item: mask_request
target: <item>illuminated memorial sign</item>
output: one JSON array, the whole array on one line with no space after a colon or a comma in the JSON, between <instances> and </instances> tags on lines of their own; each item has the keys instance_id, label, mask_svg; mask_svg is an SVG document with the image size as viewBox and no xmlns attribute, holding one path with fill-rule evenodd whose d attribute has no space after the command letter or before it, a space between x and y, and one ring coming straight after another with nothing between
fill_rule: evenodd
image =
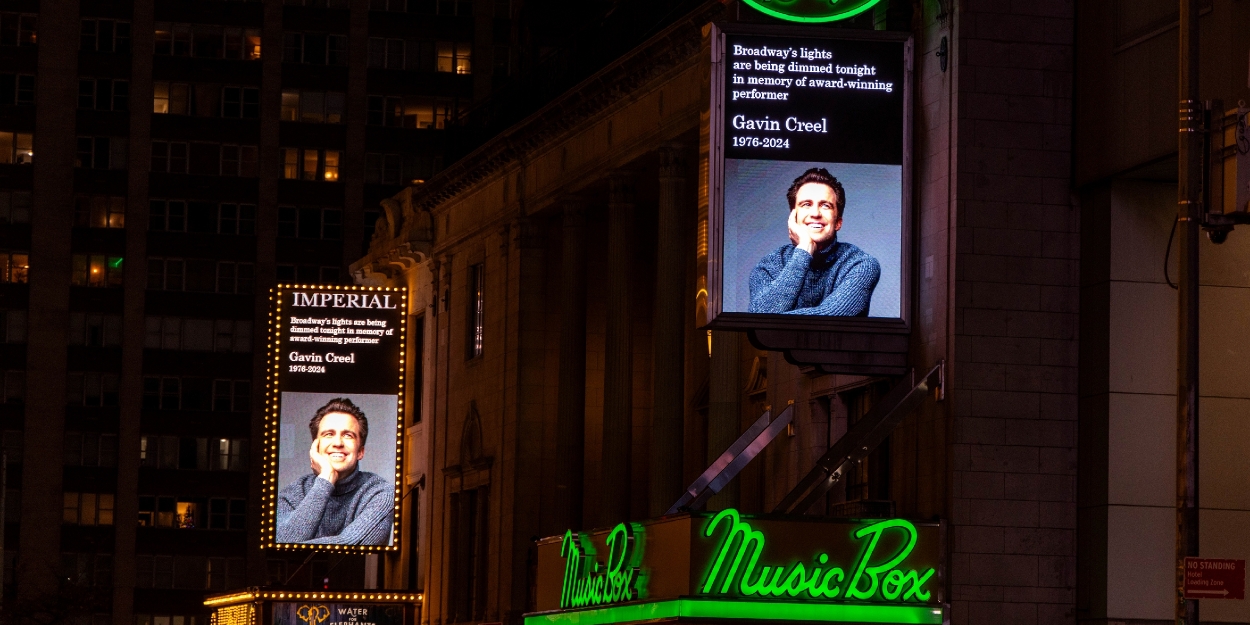
<instances>
[{"instance_id":1,"label":"illuminated memorial sign","mask_svg":"<svg viewBox=\"0 0 1250 625\"><path fill-rule=\"evenodd\" d=\"M266 512L262 545L267 548L372 551L397 549L402 457L404 363L406 335L406 291L398 288L303 285L280 285L272 291L269 336L265 502Z\"/></svg>"},{"instance_id":2,"label":"illuminated memorial sign","mask_svg":"<svg viewBox=\"0 0 1250 625\"><path fill-rule=\"evenodd\" d=\"M901 623L941 623L943 615L943 592L941 578L941 526L898 519L846 521L746 517L729 508L714 514L690 514L643 523L620 524L611 530L586 533L568 532L562 537L539 541L537 613L526 616L526 625L602 625L672 617Z\"/></svg>"},{"instance_id":3,"label":"illuminated memorial sign","mask_svg":"<svg viewBox=\"0 0 1250 625\"><path fill-rule=\"evenodd\" d=\"M722 329L815 329L902 332L908 328L910 259L910 119L911 42L907 34L788 26L729 24L713 26L707 157L708 189L707 322ZM861 6L859 2L818 3L798 0L761 3L778 12L822 4L827 12Z\"/></svg>"},{"instance_id":4,"label":"illuminated memorial sign","mask_svg":"<svg viewBox=\"0 0 1250 625\"><path fill-rule=\"evenodd\" d=\"M859 14L873 7L880 0L743 0L746 4L759 11L779 19L795 22L814 23L832 22L849 18Z\"/></svg>"}]
</instances>

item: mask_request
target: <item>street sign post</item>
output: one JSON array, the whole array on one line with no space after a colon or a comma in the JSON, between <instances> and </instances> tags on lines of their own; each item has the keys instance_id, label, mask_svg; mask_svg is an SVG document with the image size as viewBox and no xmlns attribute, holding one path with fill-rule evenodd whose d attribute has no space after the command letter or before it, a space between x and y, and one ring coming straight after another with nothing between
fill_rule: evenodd
<instances>
[{"instance_id":1,"label":"street sign post","mask_svg":"<svg viewBox=\"0 0 1250 625\"><path fill-rule=\"evenodd\" d=\"M1186 557L1185 564L1184 597L1188 599L1244 599L1245 589L1245 560Z\"/></svg>"}]
</instances>

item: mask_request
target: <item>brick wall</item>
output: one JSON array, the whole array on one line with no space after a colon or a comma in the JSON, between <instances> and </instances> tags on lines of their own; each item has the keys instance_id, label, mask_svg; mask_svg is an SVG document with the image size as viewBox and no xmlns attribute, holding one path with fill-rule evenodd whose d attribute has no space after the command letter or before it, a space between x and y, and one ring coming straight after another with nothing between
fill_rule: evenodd
<instances>
[{"instance_id":1,"label":"brick wall","mask_svg":"<svg viewBox=\"0 0 1250 625\"><path fill-rule=\"evenodd\" d=\"M952 31L957 116L955 172L955 310L949 458L952 548L951 577L952 622L974 625L1068 623L1075 621L1076 417L1078 265L1078 215L1070 199L1073 9L1071 0L1047 0L1027 3L984 0L962 3Z\"/></svg>"}]
</instances>

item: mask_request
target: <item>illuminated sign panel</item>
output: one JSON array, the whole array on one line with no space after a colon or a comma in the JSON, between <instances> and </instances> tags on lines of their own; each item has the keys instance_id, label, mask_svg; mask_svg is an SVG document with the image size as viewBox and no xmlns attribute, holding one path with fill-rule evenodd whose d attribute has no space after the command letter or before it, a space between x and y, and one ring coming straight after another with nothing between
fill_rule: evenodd
<instances>
[{"instance_id":1,"label":"illuminated sign panel","mask_svg":"<svg viewBox=\"0 0 1250 625\"><path fill-rule=\"evenodd\" d=\"M813 328L901 331L908 327L910 259L910 122L911 40L903 33L733 24L713 28L708 146L708 323L724 329ZM774 9L799 4L769 2Z\"/></svg>"},{"instance_id":2,"label":"illuminated sign panel","mask_svg":"<svg viewBox=\"0 0 1250 625\"><path fill-rule=\"evenodd\" d=\"M273 290L270 317L265 496L266 508L263 542L265 548L375 551L396 549L403 445L403 392L406 331L406 290L398 288L302 285L280 285Z\"/></svg>"},{"instance_id":3,"label":"illuminated sign panel","mask_svg":"<svg viewBox=\"0 0 1250 625\"><path fill-rule=\"evenodd\" d=\"M306 602L275 602L272 606L272 625L405 625L404 606L395 604L336 603Z\"/></svg>"},{"instance_id":4,"label":"illuminated sign panel","mask_svg":"<svg viewBox=\"0 0 1250 625\"><path fill-rule=\"evenodd\" d=\"M597 625L682 616L731 619L799 620L914 623L941 623L943 614L943 591L941 577L941 525L900 519L835 521L744 516L729 508L714 514L696 513L642 523L620 524L611 530L586 533L567 532L561 539L551 538L539 542L537 613L526 616L526 625Z\"/></svg>"},{"instance_id":5,"label":"illuminated sign panel","mask_svg":"<svg viewBox=\"0 0 1250 625\"><path fill-rule=\"evenodd\" d=\"M849 18L859 14L873 7L880 0L846 0L830 2L829 0L743 0L746 4L759 11L779 19L795 22L810 23L832 22Z\"/></svg>"}]
</instances>

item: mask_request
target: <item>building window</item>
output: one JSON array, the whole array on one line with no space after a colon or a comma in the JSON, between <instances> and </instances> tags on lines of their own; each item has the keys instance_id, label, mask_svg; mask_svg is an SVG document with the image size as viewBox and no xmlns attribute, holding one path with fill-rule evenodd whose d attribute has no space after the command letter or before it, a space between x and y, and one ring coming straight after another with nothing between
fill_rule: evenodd
<instances>
[{"instance_id":1,"label":"building window","mask_svg":"<svg viewBox=\"0 0 1250 625\"><path fill-rule=\"evenodd\" d=\"M450 547L452 555L448 558L449 566L448 576L450 581L448 621L461 623L479 620L484 617L486 598L486 550L485 546L487 509L486 487L452 493L449 497L450 525Z\"/></svg>"},{"instance_id":2,"label":"building window","mask_svg":"<svg viewBox=\"0 0 1250 625\"><path fill-rule=\"evenodd\" d=\"M93 196L77 196L75 200L74 225L78 227L99 228L124 228L126 201L125 197Z\"/></svg>"},{"instance_id":3,"label":"building window","mask_svg":"<svg viewBox=\"0 0 1250 625\"><path fill-rule=\"evenodd\" d=\"M129 81L106 79L79 79L78 107L83 109L109 111L124 111L128 110Z\"/></svg>"},{"instance_id":4,"label":"building window","mask_svg":"<svg viewBox=\"0 0 1250 625\"><path fill-rule=\"evenodd\" d=\"M63 523L74 525L113 525L114 495L106 493L102 494L89 493L65 492L63 498L64 502Z\"/></svg>"},{"instance_id":5,"label":"building window","mask_svg":"<svg viewBox=\"0 0 1250 625\"><path fill-rule=\"evenodd\" d=\"M257 177L257 158L258 150L256 146L221 145L221 160L220 171L223 176Z\"/></svg>"},{"instance_id":6,"label":"building window","mask_svg":"<svg viewBox=\"0 0 1250 625\"><path fill-rule=\"evenodd\" d=\"M209 516L208 529L246 530L246 499L234 499L214 498L209 500Z\"/></svg>"},{"instance_id":7,"label":"building window","mask_svg":"<svg viewBox=\"0 0 1250 625\"><path fill-rule=\"evenodd\" d=\"M0 224L10 224L29 223L33 199L32 193L27 191L8 191L0 190Z\"/></svg>"},{"instance_id":8,"label":"building window","mask_svg":"<svg viewBox=\"0 0 1250 625\"><path fill-rule=\"evenodd\" d=\"M219 215L218 234L246 235L250 236L255 234L255 217L256 209L255 205L247 204L221 203L219 207L218 215Z\"/></svg>"},{"instance_id":9,"label":"building window","mask_svg":"<svg viewBox=\"0 0 1250 625\"><path fill-rule=\"evenodd\" d=\"M3 11L0 15L0 46L21 46L36 45L37 15L31 14L22 14Z\"/></svg>"},{"instance_id":10,"label":"building window","mask_svg":"<svg viewBox=\"0 0 1250 625\"><path fill-rule=\"evenodd\" d=\"M366 121L368 125L426 129L444 129L453 114L452 101L412 96L369 96L367 100L367 110Z\"/></svg>"},{"instance_id":11,"label":"building window","mask_svg":"<svg viewBox=\"0 0 1250 625\"><path fill-rule=\"evenodd\" d=\"M33 160L33 135L29 133L17 133L0 131L0 164L31 164Z\"/></svg>"},{"instance_id":12,"label":"building window","mask_svg":"<svg viewBox=\"0 0 1250 625\"><path fill-rule=\"evenodd\" d=\"M249 380L215 380L213 390L213 410L228 412L245 412L250 410L251 394L251 384Z\"/></svg>"},{"instance_id":13,"label":"building window","mask_svg":"<svg viewBox=\"0 0 1250 625\"><path fill-rule=\"evenodd\" d=\"M247 439L234 439L145 435L140 437L140 466L149 468L197 470L247 471Z\"/></svg>"},{"instance_id":14,"label":"building window","mask_svg":"<svg viewBox=\"0 0 1250 625\"><path fill-rule=\"evenodd\" d=\"M35 75L0 73L0 105L16 105L21 106L34 104L35 82Z\"/></svg>"},{"instance_id":15,"label":"building window","mask_svg":"<svg viewBox=\"0 0 1250 625\"><path fill-rule=\"evenodd\" d=\"M29 271L29 256L27 252L13 252L0 250L0 283L27 283Z\"/></svg>"},{"instance_id":16,"label":"building window","mask_svg":"<svg viewBox=\"0 0 1250 625\"><path fill-rule=\"evenodd\" d=\"M325 266L278 264L276 268L276 277L278 282L283 283L318 284L331 284L338 283L340 278L340 271L339 267Z\"/></svg>"},{"instance_id":17,"label":"building window","mask_svg":"<svg viewBox=\"0 0 1250 625\"><path fill-rule=\"evenodd\" d=\"M148 272L147 289L154 290L183 291L185 287L185 260L179 259L148 258Z\"/></svg>"},{"instance_id":18,"label":"building window","mask_svg":"<svg viewBox=\"0 0 1250 625\"><path fill-rule=\"evenodd\" d=\"M145 342L144 347L148 349L157 349L191 351L211 351L245 353L251 351L252 333L252 322L247 320L217 319L195 319L191 318L150 316L146 318Z\"/></svg>"},{"instance_id":19,"label":"building window","mask_svg":"<svg viewBox=\"0 0 1250 625\"><path fill-rule=\"evenodd\" d=\"M342 232L342 210L335 208L305 207L279 206L278 213L278 236L287 238L324 239L336 240L341 238Z\"/></svg>"},{"instance_id":20,"label":"building window","mask_svg":"<svg viewBox=\"0 0 1250 625\"><path fill-rule=\"evenodd\" d=\"M114 373L88 372L69 372L66 390L66 401L68 406L102 407L118 406L118 398L119 376Z\"/></svg>"},{"instance_id":21,"label":"building window","mask_svg":"<svg viewBox=\"0 0 1250 625\"><path fill-rule=\"evenodd\" d=\"M186 83L175 83L158 81L153 83L154 95L153 112L159 114L170 114L185 115L189 114L189 101L190 85Z\"/></svg>"},{"instance_id":22,"label":"building window","mask_svg":"<svg viewBox=\"0 0 1250 625\"><path fill-rule=\"evenodd\" d=\"M284 33L284 62L320 65L343 66L347 65L347 36L319 33L289 33Z\"/></svg>"},{"instance_id":23,"label":"building window","mask_svg":"<svg viewBox=\"0 0 1250 625\"><path fill-rule=\"evenodd\" d=\"M193 24L159 22L155 24L155 53L159 55L178 56L188 56L237 60L259 60L261 56L261 35L259 29L249 29L202 24Z\"/></svg>"},{"instance_id":24,"label":"building window","mask_svg":"<svg viewBox=\"0 0 1250 625\"><path fill-rule=\"evenodd\" d=\"M251 293L254 281L254 267L252 263L221 261L217 262L217 284L216 293L231 293L246 294Z\"/></svg>"},{"instance_id":25,"label":"building window","mask_svg":"<svg viewBox=\"0 0 1250 625\"><path fill-rule=\"evenodd\" d=\"M156 172L179 173L188 173L188 143L182 142L152 141L152 154L151 171Z\"/></svg>"},{"instance_id":26,"label":"building window","mask_svg":"<svg viewBox=\"0 0 1250 625\"><path fill-rule=\"evenodd\" d=\"M68 344L76 346L95 347L114 347L121 345L122 325L122 316L97 313L70 312L69 317Z\"/></svg>"},{"instance_id":27,"label":"building window","mask_svg":"<svg viewBox=\"0 0 1250 625\"><path fill-rule=\"evenodd\" d=\"M119 137L77 137L77 150L76 167L98 169L125 169L127 162L127 139Z\"/></svg>"},{"instance_id":28,"label":"building window","mask_svg":"<svg viewBox=\"0 0 1250 625\"><path fill-rule=\"evenodd\" d=\"M144 392L143 407L147 409L174 410L180 409L181 387L181 378L173 377L147 376L144 379Z\"/></svg>"},{"instance_id":29,"label":"building window","mask_svg":"<svg viewBox=\"0 0 1250 625\"><path fill-rule=\"evenodd\" d=\"M427 155L378 154L370 153L366 155L365 183L394 184L412 184L422 182L433 174L435 159Z\"/></svg>"},{"instance_id":30,"label":"building window","mask_svg":"<svg viewBox=\"0 0 1250 625\"><path fill-rule=\"evenodd\" d=\"M227 118L257 119L259 115L259 89L247 87L222 87L222 103L221 116Z\"/></svg>"},{"instance_id":31,"label":"building window","mask_svg":"<svg viewBox=\"0 0 1250 625\"><path fill-rule=\"evenodd\" d=\"M327 150L311 148L282 148L283 177L287 179L314 181L338 181L341 151L336 150Z\"/></svg>"},{"instance_id":32,"label":"building window","mask_svg":"<svg viewBox=\"0 0 1250 625\"><path fill-rule=\"evenodd\" d=\"M186 232L186 202L179 200L150 200L149 230L156 231Z\"/></svg>"},{"instance_id":33,"label":"building window","mask_svg":"<svg viewBox=\"0 0 1250 625\"><path fill-rule=\"evenodd\" d=\"M124 259L120 257L101 255L92 255L74 254L72 258L72 267L71 284L75 286L102 287L117 287L122 285L123 277L123 265Z\"/></svg>"},{"instance_id":34,"label":"building window","mask_svg":"<svg viewBox=\"0 0 1250 625\"><path fill-rule=\"evenodd\" d=\"M469 267L468 284L468 300L467 305L468 319L467 330L468 358L472 359L482 355L483 351L484 320L484 297L485 277L484 264L479 263Z\"/></svg>"},{"instance_id":35,"label":"building window","mask_svg":"<svg viewBox=\"0 0 1250 625\"><path fill-rule=\"evenodd\" d=\"M64 466L107 467L115 467L117 463L118 439L116 434L106 434L91 432L67 432L65 435Z\"/></svg>"},{"instance_id":36,"label":"building window","mask_svg":"<svg viewBox=\"0 0 1250 625\"><path fill-rule=\"evenodd\" d=\"M25 343L27 340L27 311L23 310L0 310L0 342L7 343Z\"/></svg>"},{"instance_id":37,"label":"building window","mask_svg":"<svg viewBox=\"0 0 1250 625\"><path fill-rule=\"evenodd\" d=\"M81 28L80 49L85 52L109 52L126 53L130 52L130 22L102 19L83 19Z\"/></svg>"},{"instance_id":38,"label":"building window","mask_svg":"<svg viewBox=\"0 0 1250 625\"><path fill-rule=\"evenodd\" d=\"M282 100L281 119L285 121L295 121L315 123L343 123L345 107L345 93L339 92L300 91L287 90L282 92Z\"/></svg>"},{"instance_id":39,"label":"building window","mask_svg":"<svg viewBox=\"0 0 1250 625\"><path fill-rule=\"evenodd\" d=\"M367 66L372 68L405 69L405 41L401 39L390 39L374 37L369 39ZM409 69L416 69L415 66Z\"/></svg>"},{"instance_id":40,"label":"building window","mask_svg":"<svg viewBox=\"0 0 1250 625\"><path fill-rule=\"evenodd\" d=\"M443 72L461 74L471 74L471 43L465 42L438 42L436 46L437 52L437 59L436 68L438 72Z\"/></svg>"},{"instance_id":41,"label":"building window","mask_svg":"<svg viewBox=\"0 0 1250 625\"><path fill-rule=\"evenodd\" d=\"M8 404L20 404L24 403L25 391L25 371L3 371L3 377L0 381L3 387L0 391L0 400Z\"/></svg>"},{"instance_id":42,"label":"building window","mask_svg":"<svg viewBox=\"0 0 1250 625\"><path fill-rule=\"evenodd\" d=\"M890 439L887 438L864 459L851 467L846 477L846 502L886 501L890 499ZM878 382L841 394L841 398L847 410L847 427L851 428L870 411L876 401L884 395L889 389L888 385Z\"/></svg>"}]
</instances>

